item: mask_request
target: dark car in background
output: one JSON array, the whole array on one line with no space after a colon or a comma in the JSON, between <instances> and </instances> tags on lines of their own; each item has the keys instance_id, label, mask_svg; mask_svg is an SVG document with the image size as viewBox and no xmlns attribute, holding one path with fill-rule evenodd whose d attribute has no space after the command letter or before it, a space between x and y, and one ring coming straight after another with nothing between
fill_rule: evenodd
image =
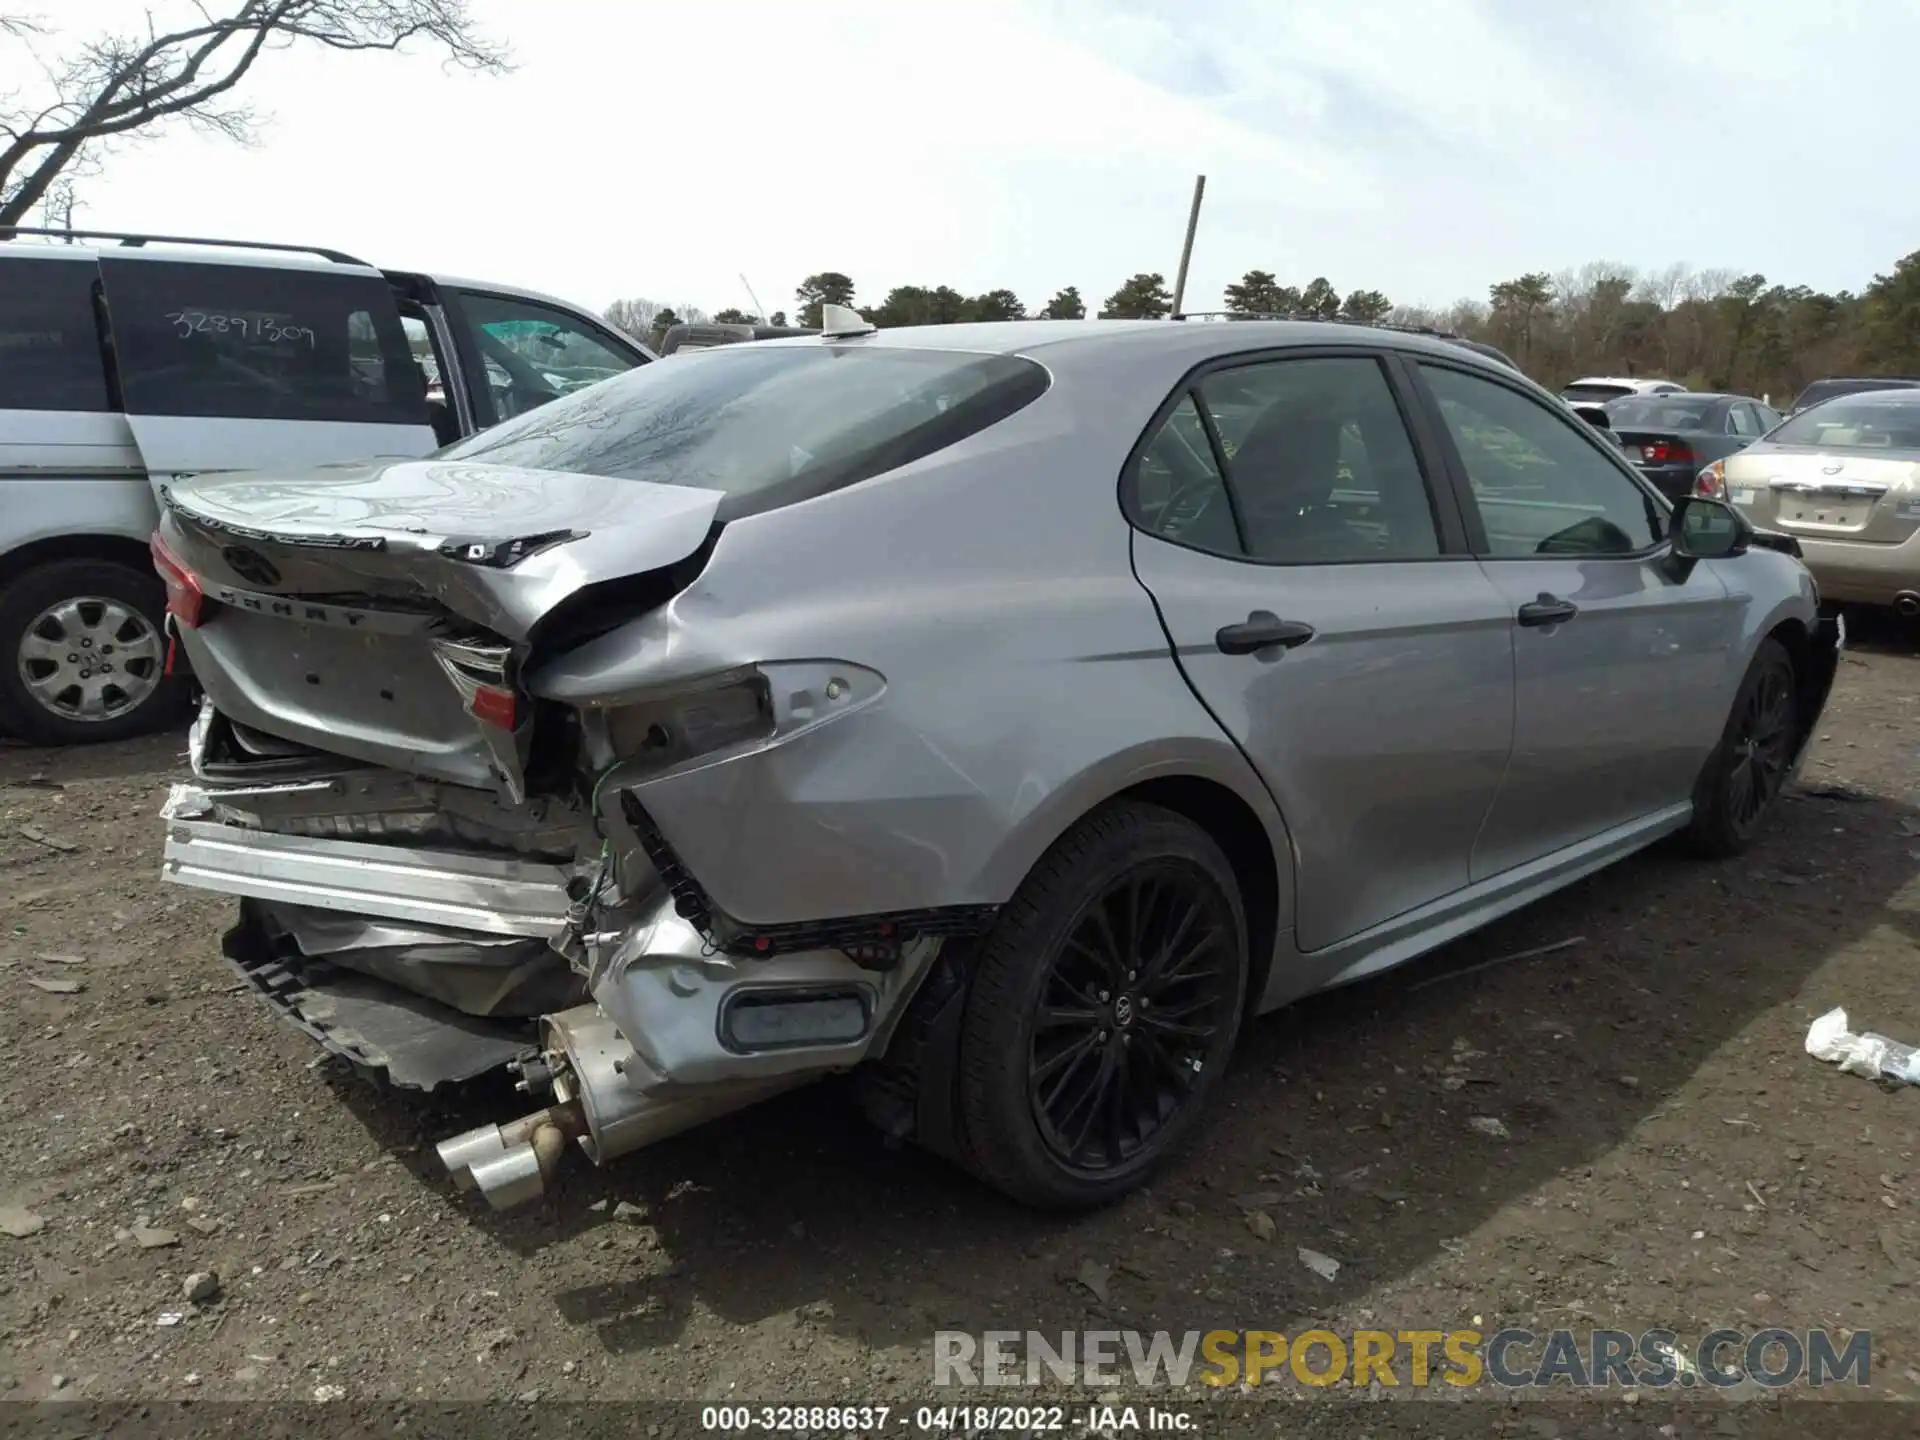
<instances>
[{"instance_id":1,"label":"dark car in background","mask_svg":"<svg viewBox=\"0 0 1920 1440\"><path fill-rule=\"evenodd\" d=\"M1704 466L1744 449L1781 422L1784 417L1759 400L1740 395L1686 392L1618 398L1605 406L1609 421L1629 460L1671 500L1693 493L1695 478Z\"/></svg>"},{"instance_id":2,"label":"dark car in background","mask_svg":"<svg viewBox=\"0 0 1920 1440\"><path fill-rule=\"evenodd\" d=\"M1797 414L1819 403L1839 396L1920 386L1920 377L1832 377L1813 381L1795 398L1789 413Z\"/></svg>"}]
</instances>

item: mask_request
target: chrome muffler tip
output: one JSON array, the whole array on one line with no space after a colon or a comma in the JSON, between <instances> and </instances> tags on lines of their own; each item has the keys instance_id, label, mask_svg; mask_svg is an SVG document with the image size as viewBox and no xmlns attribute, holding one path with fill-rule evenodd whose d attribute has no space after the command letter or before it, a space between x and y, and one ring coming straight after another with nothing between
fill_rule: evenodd
<instances>
[{"instance_id":1,"label":"chrome muffler tip","mask_svg":"<svg viewBox=\"0 0 1920 1440\"><path fill-rule=\"evenodd\" d=\"M540 1198L545 1192L545 1180L534 1144L523 1142L503 1150L498 1156L475 1162L467 1171L471 1184L479 1190L494 1210L501 1211L515 1208Z\"/></svg>"},{"instance_id":2,"label":"chrome muffler tip","mask_svg":"<svg viewBox=\"0 0 1920 1440\"><path fill-rule=\"evenodd\" d=\"M486 1124L437 1144L435 1152L459 1191L478 1190L495 1210L508 1210L542 1197L571 1136L579 1134L585 1125L576 1107L560 1106L532 1113L505 1126Z\"/></svg>"}]
</instances>

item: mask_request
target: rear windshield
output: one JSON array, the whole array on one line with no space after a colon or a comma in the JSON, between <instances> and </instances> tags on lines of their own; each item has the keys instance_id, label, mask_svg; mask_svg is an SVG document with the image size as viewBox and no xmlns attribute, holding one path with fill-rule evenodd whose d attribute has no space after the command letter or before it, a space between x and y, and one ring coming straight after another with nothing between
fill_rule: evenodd
<instances>
[{"instance_id":1,"label":"rear windshield","mask_svg":"<svg viewBox=\"0 0 1920 1440\"><path fill-rule=\"evenodd\" d=\"M1605 384L1573 385L1562 391L1562 398L1571 401L1583 400L1588 401L1604 401L1635 394L1631 387Z\"/></svg>"},{"instance_id":2,"label":"rear windshield","mask_svg":"<svg viewBox=\"0 0 1920 1440\"><path fill-rule=\"evenodd\" d=\"M1840 395L1866 393L1913 387L1915 382L1893 378L1881 379L1863 379L1819 381L1809 385L1795 400L1793 408L1798 411Z\"/></svg>"},{"instance_id":3,"label":"rear windshield","mask_svg":"<svg viewBox=\"0 0 1920 1440\"><path fill-rule=\"evenodd\" d=\"M1047 371L1030 360L1004 355L778 343L720 346L640 370L562 399L447 448L446 457L724 491L722 520L787 504L884 473L959 442L1033 402L1050 384Z\"/></svg>"},{"instance_id":4,"label":"rear windshield","mask_svg":"<svg viewBox=\"0 0 1920 1440\"><path fill-rule=\"evenodd\" d=\"M1909 395L1890 396L1884 392L1872 399L1838 398L1795 415L1767 435L1769 444L1808 446L1829 449L1920 449L1920 388Z\"/></svg>"},{"instance_id":5,"label":"rear windshield","mask_svg":"<svg viewBox=\"0 0 1920 1440\"><path fill-rule=\"evenodd\" d=\"M424 377L410 350L387 282L373 276L272 267L102 258L101 264L126 411L134 415L426 425Z\"/></svg>"},{"instance_id":6,"label":"rear windshield","mask_svg":"<svg viewBox=\"0 0 1920 1440\"><path fill-rule=\"evenodd\" d=\"M111 410L92 292L98 271L91 261L56 259L0 259L0 404L9 409L57 411L104 411Z\"/></svg>"},{"instance_id":7,"label":"rear windshield","mask_svg":"<svg viewBox=\"0 0 1920 1440\"><path fill-rule=\"evenodd\" d=\"M1611 422L1617 427L1648 427L1671 430L1699 430L1719 427L1713 417L1719 402L1691 397L1625 397L1606 406Z\"/></svg>"}]
</instances>

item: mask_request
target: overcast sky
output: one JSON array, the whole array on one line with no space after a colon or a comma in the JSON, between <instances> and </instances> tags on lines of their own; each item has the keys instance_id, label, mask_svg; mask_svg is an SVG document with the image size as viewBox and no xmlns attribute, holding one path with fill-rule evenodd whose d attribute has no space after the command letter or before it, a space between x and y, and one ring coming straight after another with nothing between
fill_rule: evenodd
<instances>
[{"instance_id":1,"label":"overcast sky","mask_svg":"<svg viewBox=\"0 0 1920 1440\"><path fill-rule=\"evenodd\" d=\"M749 309L742 271L769 309L788 308L801 276L828 268L851 274L865 303L904 283L1014 289L1033 307L1071 283L1094 305L1134 271L1174 273L1194 174L1208 176L1187 308L1218 308L1223 286L1249 268L1385 291L1394 301L1443 304L1519 273L1597 261L1759 270L1778 281L1856 290L1920 244L1920 133L1904 109L1920 44L1920 5L1905 0L1621 0L863 0L473 0L483 25L513 46L518 69L504 78L444 72L436 59L293 50L263 59L244 94L271 117L255 150L180 130L119 152L82 194L85 225L325 243L376 262L530 285L600 308L619 296ZM4 0L81 35L101 18L137 19L139 0ZM1 47L0 92L36 81L14 49Z\"/></svg>"}]
</instances>

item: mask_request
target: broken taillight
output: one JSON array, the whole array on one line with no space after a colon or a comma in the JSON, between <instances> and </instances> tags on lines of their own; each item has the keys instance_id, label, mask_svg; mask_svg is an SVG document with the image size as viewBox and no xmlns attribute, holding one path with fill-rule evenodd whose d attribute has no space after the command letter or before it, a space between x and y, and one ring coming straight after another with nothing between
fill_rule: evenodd
<instances>
[{"instance_id":1,"label":"broken taillight","mask_svg":"<svg viewBox=\"0 0 1920 1440\"><path fill-rule=\"evenodd\" d=\"M150 539L150 549L155 568L163 582L167 597L166 610L179 624L188 628L198 628L206 599L198 581L170 551L157 532Z\"/></svg>"},{"instance_id":2,"label":"broken taillight","mask_svg":"<svg viewBox=\"0 0 1920 1440\"><path fill-rule=\"evenodd\" d=\"M469 713L479 720L510 732L517 728L518 713L517 696L513 690L495 686L483 685L475 689L468 705Z\"/></svg>"}]
</instances>

